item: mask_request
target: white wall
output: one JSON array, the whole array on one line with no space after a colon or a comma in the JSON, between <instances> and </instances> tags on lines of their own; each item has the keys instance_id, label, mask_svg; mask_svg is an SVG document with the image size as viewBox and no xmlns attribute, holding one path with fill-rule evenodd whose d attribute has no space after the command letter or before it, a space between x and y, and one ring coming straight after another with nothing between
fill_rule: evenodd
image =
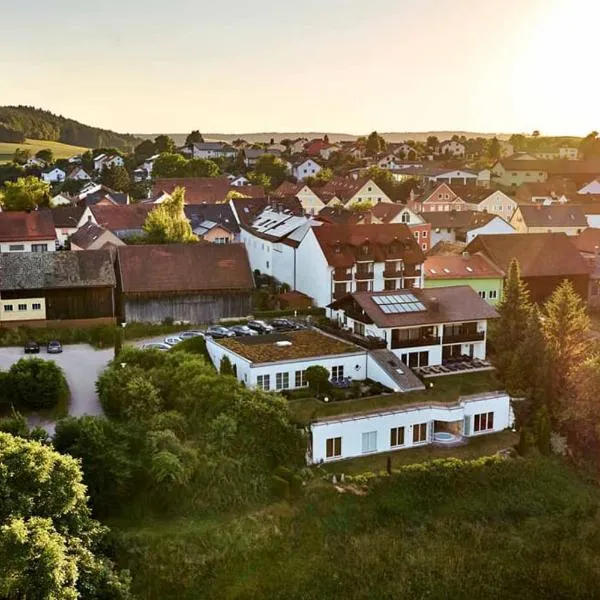
<instances>
[{"instance_id":1,"label":"white wall","mask_svg":"<svg viewBox=\"0 0 600 600\"><path fill-rule=\"evenodd\" d=\"M41 244L45 244L47 248L47 251L56 251L56 239L49 239L47 240L40 240L33 242L22 242L17 241L9 242L4 242L0 243L0 252L32 252L32 245ZM11 246L17 246L19 245L23 246L23 249L11 249Z\"/></svg>"},{"instance_id":2,"label":"white wall","mask_svg":"<svg viewBox=\"0 0 600 600\"><path fill-rule=\"evenodd\" d=\"M466 235L466 240L468 244L479 235L502 234L508 234L515 233L515 229L508 223L502 219L497 217L488 222L487 224L479 228L468 231Z\"/></svg>"},{"instance_id":3,"label":"white wall","mask_svg":"<svg viewBox=\"0 0 600 600\"><path fill-rule=\"evenodd\" d=\"M517 203L512 199L501 191L497 190L484 199L477 207L478 211L483 211L500 216L509 221L517 207Z\"/></svg>"},{"instance_id":4,"label":"white wall","mask_svg":"<svg viewBox=\"0 0 600 600\"><path fill-rule=\"evenodd\" d=\"M293 167L293 174L298 180L302 180L310 176L315 176L321 171L321 167L316 162L311 159L308 159L299 165Z\"/></svg>"},{"instance_id":5,"label":"white wall","mask_svg":"<svg viewBox=\"0 0 600 600\"><path fill-rule=\"evenodd\" d=\"M451 228L436 228L432 227L430 235L430 243L432 248L436 244L441 241L454 242L456 241L456 236L455 229Z\"/></svg>"},{"instance_id":6,"label":"white wall","mask_svg":"<svg viewBox=\"0 0 600 600\"><path fill-rule=\"evenodd\" d=\"M315 300L315 305L321 307L327 306L331 302L332 294L332 269L328 264L324 256L320 246L314 234L314 230L312 228L304 238L302 242L296 250L296 263L297 267L296 280L296 290L301 292L311 297Z\"/></svg>"},{"instance_id":7,"label":"white wall","mask_svg":"<svg viewBox=\"0 0 600 600\"><path fill-rule=\"evenodd\" d=\"M592 228L600 228L600 215L594 214L588 214L590 215L586 215L587 223L588 221L588 226Z\"/></svg>"},{"instance_id":8,"label":"white wall","mask_svg":"<svg viewBox=\"0 0 600 600\"><path fill-rule=\"evenodd\" d=\"M308 457L312 463L362 456L362 434L375 431L377 440L375 453L385 452L395 449L390 447L390 429L396 427L404 427L404 445L396 449L403 449L430 443L433 426L433 421L453 422L462 421L467 417L470 422L470 431L465 433L468 437L501 431L512 426L514 420L510 404L510 397L505 393L495 393L474 397L461 397L456 404L423 406L414 407L396 411L362 416L357 415L342 417L338 420L333 420L316 422L311 425L312 441L312 456ZM494 412L494 430L476 434L472 432L474 414ZM326 439L342 437L341 456L330 459L326 459ZM427 441L413 444L413 426L427 422Z\"/></svg>"}]
</instances>

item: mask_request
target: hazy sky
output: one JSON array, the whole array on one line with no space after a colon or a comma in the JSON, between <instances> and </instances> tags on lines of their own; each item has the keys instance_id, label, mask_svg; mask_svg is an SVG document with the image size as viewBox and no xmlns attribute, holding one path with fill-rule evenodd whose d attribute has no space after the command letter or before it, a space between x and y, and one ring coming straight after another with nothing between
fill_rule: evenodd
<instances>
[{"instance_id":1,"label":"hazy sky","mask_svg":"<svg viewBox=\"0 0 600 600\"><path fill-rule=\"evenodd\" d=\"M225 0L104 0L97 2L74 0L15 0L0 3L0 104L36 105L90 124L125 132L184 132L198 128L203 132L318 131L361 133L372 131L412 131L454 129L493 132L533 131L581 134L600 129L599 79L596 74L600 4L599 0Z\"/></svg>"}]
</instances>

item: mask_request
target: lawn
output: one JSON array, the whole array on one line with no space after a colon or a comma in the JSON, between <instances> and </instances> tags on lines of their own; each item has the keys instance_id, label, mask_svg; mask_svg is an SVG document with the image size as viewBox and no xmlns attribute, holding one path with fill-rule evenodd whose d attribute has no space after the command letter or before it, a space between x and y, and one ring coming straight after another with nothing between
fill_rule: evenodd
<instances>
[{"instance_id":1,"label":"lawn","mask_svg":"<svg viewBox=\"0 0 600 600\"><path fill-rule=\"evenodd\" d=\"M68 158L76 154L82 153L88 150L87 148L69 145L58 142L51 141L27 139L25 143L20 144L0 142L0 162L11 161L16 148L27 149L31 151L32 156L42 149L52 149L55 158Z\"/></svg>"},{"instance_id":2,"label":"lawn","mask_svg":"<svg viewBox=\"0 0 600 600\"><path fill-rule=\"evenodd\" d=\"M441 377L428 380L434 386L425 390L416 392L387 394L378 396L344 401L332 402L327 404L314 398L290 400L290 409L296 420L301 423L307 423L315 419L349 413L348 414L380 409L389 409L408 404L424 402L437 402L450 403L454 402L462 395L467 395L497 390L502 388L496 379L494 371L485 371L470 374Z\"/></svg>"}]
</instances>

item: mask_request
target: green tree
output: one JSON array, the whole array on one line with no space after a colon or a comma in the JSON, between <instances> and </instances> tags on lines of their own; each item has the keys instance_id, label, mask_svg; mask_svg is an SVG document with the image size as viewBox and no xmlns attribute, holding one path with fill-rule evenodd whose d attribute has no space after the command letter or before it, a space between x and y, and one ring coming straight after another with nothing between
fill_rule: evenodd
<instances>
[{"instance_id":1,"label":"green tree","mask_svg":"<svg viewBox=\"0 0 600 600\"><path fill-rule=\"evenodd\" d=\"M251 184L261 186L266 190L270 190L273 188L270 177L263 173L251 172L246 175ZM240 193L240 196L243 197L243 194Z\"/></svg>"},{"instance_id":2,"label":"green tree","mask_svg":"<svg viewBox=\"0 0 600 600\"><path fill-rule=\"evenodd\" d=\"M574 375L589 356L591 345L589 334L590 322L584 302L574 289L570 281L565 280L553 293L544 306L543 331L548 351L552 389L555 404L551 409L550 413L553 420L574 394L573 386Z\"/></svg>"},{"instance_id":3,"label":"green tree","mask_svg":"<svg viewBox=\"0 0 600 600\"><path fill-rule=\"evenodd\" d=\"M26 163L30 159L32 154L30 149L24 148L17 148L13 155L13 162L21 165Z\"/></svg>"},{"instance_id":4,"label":"green tree","mask_svg":"<svg viewBox=\"0 0 600 600\"><path fill-rule=\"evenodd\" d=\"M160 154L165 153L174 153L176 150L176 145L173 139L166 135L159 135L154 139L155 149L156 153Z\"/></svg>"},{"instance_id":5,"label":"green tree","mask_svg":"<svg viewBox=\"0 0 600 600\"><path fill-rule=\"evenodd\" d=\"M156 147L155 143L151 140L144 140L134 148L134 157L136 164L140 164L149 158L157 153Z\"/></svg>"},{"instance_id":6,"label":"green tree","mask_svg":"<svg viewBox=\"0 0 600 600\"><path fill-rule=\"evenodd\" d=\"M426 140L426 148L430 150L431 151L435 151L439 145L439 140L437 136L428 136Z\"/></svg>"},{"instance_id":7,"label":"green tree","mask_svg":"<svg viewBox=\"0 0 600 600\"><path fill-rule=\"evenodd\" d=\"M266 175L269 179L272 188L277 188L288 176L287 164L282 160L270 154L264 154L258 158L255 167L254 172L260 175Z\"/></svg>"},{"instance_id":8,"label":"green tree","mask_svg":"<svg viewBox=\"0 0 600 600\"><path fill-rule=\"evenodd\" d=\"M186 167L186 176L191 177L216 177L220 175L220 170L217 164L211 160L199 158L195 158L188 161Z\"/></svg>"},{"instance_id":9,"label":"green tree","mask_svg":"<svg viewBox=\"0 0 600 600\"><path fill-rule=\"evenodd\" d=\"M124 166L112 165L103 169L100 178L101 183L110 188L116 191L127 192L131 184L129 174Z\"/></svg>"},{"instance_id":10,"label":"green tree","mask_svg":"<svg viewBox=\"0 0 600 600\"><path fill-rule=\"evenodd\" d=\"M46 149L42 149L37 152L35 156L38 159L43 161L48 164L50 164L54 162L54 155L52 150L47 148Z\"/></svg>"},{"instance_id":11,"label":"green tree","mask_svg":"<svg viewBox=\"0 0 600 600\"><path fill-rule=\"evenodd\" d=\"M383 137L379 135L375 130L366 138L366 144L365 148L367 156L375 156L380 153L386 151L387 145Z\"/></svg>"},{"instance_id":12,"label":"green tree","mask_svg":"<svg viewBox=\"0 0 600 600\"><path fill-rule=\"evenodd\" d=\"M178 187L173 192L170 198L161 203L158 207L149 213L144 224L144 230L147 242L155 244L184 243L197 241L197 237L193 234L190 223L185 216L184 210L185 200L185 192L184 188Z\"/></svg>"},{"instance_id":13,"label":"green tree","mask_svg":"<svg viewBox=\"0 0 600 600\"><path fill-rule=\"evenodd\" d=\"M310 389L313 394L318 395L316 394L327 393L331 388L331 384L329 378L330 377L329 372L325 367L319 366L313 366L306 369L306 378Z\"/></svg>"},{"instance_id":14,"label":"green tree","mask_svg":"<svg viewBox=\"0 0 600 600\"><path fill-rule=\"evenodd\" d=\"M188 162L184 157L179 154L169 153L162 153L154 162L152 173L153 178L169 178L182 177L186 176L186 173Z\"/></svg>"},{"instance_id":15,"label":"green tree","mask_svg":"<svg viewBox=\"0 0 600 600\"><path fill-rule=\"evenodd\" d=\"M48 206L50 198L50 185L33 176L19 177L16 182L5 181L2 193L2 205L4 210L15 211L33 210L40 206Z\"/></svg>"},{"instance_id":16,"label":"green tree","mask_svg":"<svg viewBox=\"0 0 600 600\"><path fill-rule=\"evenodd\" d=\"M500 156L500 152L501 148L499 140L495 137L490 140L488 145L487 152L488 157L492 160L497 160Z\"/></svg>"},{"instance_id":17,"label":"green tree","mask_svg":"<svg viewBox=\"0 0 600 600\"><path fill-rule=\"evenodd\" d=\"M582 139L579 145L579 150L583 157L587 158L595 156L600 156L600 138L597 136L599 135L597 131L593 131Z\"/></svg>"},{"instance_id":18,"label":"green tree","mask_svg":"<svg viewBox=\"0 0 600 600\"><path fill-rule=\"evenodd\" d=\"M203 143L204 139L202 135L199 130L194 130L189 134L187 135L185 143L187 147L195 143Z\"/></svg>"},{"instance_id":19,"label":"green tree","mask_svg":"<svg viewBox=\"0 0 600 600\"><path fill-rule=\"evenodd\" d=\"M128 379L123 391L124 414L127 419L141 423L149 422L161 411L161 401L157 390L153 383L143 376L139 375L135 375Z\"/></svg>"},{"instance_id":20,"label":"green tree","mask_svg":"<svg viewBox=\"0 0 600 600\"><path fill-rule=\"evenodd\" d=\"M223 356L220 363L219 372L222 375L232 376L233 374L233 367L231 363L231 362L227 356Z\"/></svg>"},{"instance_id":21,"label":"green tree","mask_svg":"<svg viewBox=\"0 0 600 600\"><path fill-rule=\"evenodd\" d=\"M393 176L389 170L381 168L377 166L371 166L366 172L366 176L379 186L389 198L397 202L400 188L398 186Z\"/></svg>"},{"instance_id":22,"label":"green tree","mask_svg":"<svg viewBox=\"0 0 600 600\"><path fill-rule=\"evenodd\" d=\"M130 598L128 578L114 572L112 564L98 553L98 547L107 531L91 518L79 465L74 458L60 455L50 447L0 432L0 488L3 492L0 507L0 594L4 598L54 599L58 600L114 598L123 600Z\"/></svg>"},{"instance_id":23,"label":"green tree","mask_svg":"<svg viewBox=\"0 0 600 600\"><path fill-rule=\"evenodd\" d=\"M18 408L49 408L65 401L68 396L68 386L62 369L53 361L49 361L37 358L21 359L13 364L8 372L8 376L5 380L5 393Z\"/></svg>"}]
</instances>

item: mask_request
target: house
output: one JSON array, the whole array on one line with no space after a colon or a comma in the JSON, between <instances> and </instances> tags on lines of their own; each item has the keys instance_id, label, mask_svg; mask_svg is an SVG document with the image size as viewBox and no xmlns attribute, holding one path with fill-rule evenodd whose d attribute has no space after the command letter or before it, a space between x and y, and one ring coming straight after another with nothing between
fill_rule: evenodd
<instances>
[{"instance_id":1,"label":"house","mask_svg":"<svg viewBox=\"0 0 600 600\"><path fill-rule=\"evenodd\" d=\"M185 215L190 223L194 234L204 241L215 243L231 243L239 241L239 225L229 204L218 204L212 205L189 205L184 207Z\"/></svg>"},{"instance_id":2,"label":"house","mask_svg":"<svg viewBox=\"0 0 600 600\"><path fill-rule=\"evenodd\" d=\"M575 160L579 160L579 149L575 147L560 146L559 151L559 159Z\"/></svg>"},{"instance_id":3,"label":"house","mask_svg":"<svg viewBox=\"0 0 600 600\"><path fill-rule=\"evenodd\" d=\"M74 206L61 206L54 208L50 211L53 219L57 243L60 247L64 247L67 243L70 236L74 234L77 230L91 218L91 211L82 206Z\"/></svg>"},{"instance_id":4,"label":"house","mask_svg":"<svg viewBox=\"0 0 600 600\"><path fill-rule=\"evenodd\" d=\"M420 215L411 210L408 206L395 203L386 203L382 202L372 207L369 212L373 219L383 223L395 224L402 223L408 226L423 252L428 252L430 248L431 234L431 225Z\"/></svg>"},{"instance_id":5,"label":"house","mask_svg":"<svg viewBox=\"0 0 600 600\"><path fill-rule=\"evenodd\" d=\"M464 157L466 150L465 145L457 141L453 140L446 140L441 142L438 149L438 153L442 155L450 155L456 157Z\"/></svg>"},{"instance_id":6,"label":"house","mask_svg":"<svg viewBox=\"0 0 600 600\"><path fill-rule=\"evenodd\" d=\"M67 180L80 181L91 181L92 179L88 173L80 166L77 166L71 170L67 176Z\"/></svg>"},{"instance_id":7,"label":"house","mask_svg":"<svg viewBox=\"0 0 600 600\"><path fill-rule=\"evenodd\" d=\"M245 246L238 244L216 244L201 243L191 244L124 246L117 248L117 270L121 294L120 315L127 322L162 322L169 320L196 323L214 323L223 318L238 318L251 314L254 282Z\"/></svg>"},{"instance_id":8,"label":"house","mask_svg":"<svg viewBox=\"0 0 600 600\"><path fill-rule=\"evenodd\" d=\"M593 309L597 310L600 306L600 229L591 227L584 230L579 236L572 238L575 245L588 267L590 277L588 291L588 305Z\"/></svg>"},{"instance_id":9,"label":"house","mask_svg":"<svg viewBox=\"0 0 600 600\"><path fill-rule=\"evenodd\" d=\"M144 161L141 166L148 174L149 177L151 177L155 161L159 158L160 154L155 154Z\"/></svg>"},{"instance_id":10,"label":"house","mask_svg":"<svg viewBox=\"0 0 600 600\"><path fill-rule=\"evenodd\" d=\"M92 219L96 224L110 231L120 239L125 239L137 236L141 236L145 235L143 227L148 215L156 206L152 204L133 204L125 206L105 205L96 205L89 207Z\"/></svg>"},{"instance_id":11,"label":"house","mask_svg":"<svg viewBox=\"0 0 600 600\"><path fill-rule=\"evenodd\" d=\"M586 217L588 227L593 228L600 228L600 195L595 195L595 199L591 201L579 202ZM582 195L579 197L586 198L591 198L590 194L586 195Z\"/></svg>"},{"instance_id":12,"label":"house","mask_svg":"<svg viewBox=\"0 0 600 600\"><path fill-rule=\"evenodd\" d=\"M289 147L291 154L303 154L305 146L308 142L308 138L298 138L291 143Z\"/></svg>"},{"instance_id":13,"label":"house","mask_svg":"<svg viewBox=\"0 0 600 600\"><path fill-rule=\"evenodd\" d=\"M417 150L413 147L405 143L398 145L394 150L394 154L400 158L404 160L415 160L417 156Z\"/></svg>"},{"instance_id":14,"label":"house","mask_svg":"<svg viewBox=\"0 0 600 600\"><path fill-rule=\"evenodd\" d=\"M27 212L15 211L6 211L0 212L0 253L16 252L14 253L35 253L50 252L56 250L56 233L51 210L40 210Z\"/></svg>"},{"instance_id":15,"label":"house","mask_svg":"<svg viewBox=\"0 0 600 600\"><path fill-rule=\"evenodd\" d=\"M583 299L588 297L589 269L576 247L565 233L534 233L524 234L514 233L509 235L503 234L478 236L464 249L471 254L481 253L506 273L513 258L519 262L522 276L530 291L532 300L542 304L564 280L568 279Z\"/></svg>"},{"instance_id":16,"label":"house","mask_svg":"<svg viewBox=\"0 0 600 600\"><path fill-rule=\"evenodd\" d=\"M378 453L414 448L434 443L444 439L459 440L502 431L513 426L514 420L510 397L504 391L485 394L459 397L455 402L442 404L422 402L407 406L397 406L384 411L372 410L355 414L349 413L314 420L310 425L310 437L307 454L307 464L317 464Z\"/></svg>"},{"instance_id":17,"label":"house","mask_svg":"<svg viewBox=\"0 0 600 600\"><path fill-rule=\"evenodd\" d=\"M97 172L102 172L105 168L117 166L122 167L124 166L124 160L122 156L116 155L108 155L103 153L93 158L94 166L94 170Z\"/></svg>"},{"instance_id":18,"label":"house","mask_svg":"<svg viewBox=\"0 0 600 600\"><path fill-rule=\"evenodd\" d=\"M183 187L185 191L185 202L187 205L200 204L213 204L226 203L234 192L239 195L247 197L264 197L266 196L263 186L247 185L242 187L231 186L228 177L217 177L213 178L209 177L185 177L183 178L159 178L154 180L152 190L152 195L158 195L162 193L171 194L178 187Z\"/></svg>"},{"instance_id":19,"label":"house","mask_svg":"<svg viewBox=\"0 0 600 600\"><path fill-rule=\"evenodd\" d=\"M433 170L429 169L429 174L428 179L433 182L438 183L446 183L450 185L456 184L465 186L470 185L477 185L479 178L479 174L475 171L464 169L456 169L450 170L446 168L437 168Z\"/></svg>"},{"instance_id":20,"label":"house","mask_svg":"<svg viewBox=\"0 0 600 600\"><path fill-rule=\"evenodd\" d=\"M511 157L498 160L492 167L492 174L495 183L507 187L517 187L525 183L545 182L548 178L549 161L539 160L522 160Z\"/></svg>"},{"instance_id":21,"label":"house","mask_svg":"<svg viewBox=\"0 0 600 600\"><path fill-rule=\"evenodd\" d=\"M298 180L302 180L308 177L313 177L317 175L322 169L322 168L314 159L310 158L306 158L292 165L292 175Z\"/></svg>"},{"instance_id":22,"label":"house","mask_svg":"<svg viewBox=\"0 0 600 600\"><path fill-rule=\"evenodd\" d=\"M585 184L582 188L577 191L577 194L585 195L590 194L600 194L600 177L599 179L595 179Z\"/></svg>"},{"instance_id":23,"label":"house","mask_svg":"<svg viewBox=\"0 0 600 600\"><path fill-rule=\"evenodd\" d=\"M394 153L390 153L385 155L377 160L377 167L384 169L397 169L402 165L401 161Z\"/></svg>"},{"instance_id":24,"label":"house","mask_svg":"<svg viewBox=\"0 0 600 600\"><path fill-rule=\"evenodd\" d=\"M319 214L324 208L330 204L338 204L339 202L334 192L326 191L321 187L310 187L302 182L295 184L285 180L275 191L275 195L282 197L296 197L300 202L306 214L315 215Z\"/></svg>"},{"instance_id":25,"label":"house","mask_svg":"<svg viewBox=\"0 0 600 600\"><path fill-rule=\"evenodd\" d=\"M479 211L497 215L508 221L511 219L518 205L516 201L500 190L486 190L476 199L474 208Z\"/></svg>"},{"instance_id":26,"label":"house","mask_svg":"<svg viewBox=\"0 0 600 600\"><path fill-rule=\"evenodd\" d=\"M78 252L65 251L59 252L30 253L17 255L8 253L0 253L0 322L11 322L14 326L37 321L46 321L48 325L56 325L55 321L78 320L81 325L96 323L114 323L116 282L112 256L109 250L91 250Z\"/></svg>"},{"instance_id":27,"label":"house","mask_svg":"<svg viewBox=\"0 0 600 600\"><path fill-rule=\"evenodd\" d=\"M579 235L588 225L586 216L581 205L569 203L568 204L536 205L520 205L515 212L510 223L518 233L526 233L563 232L570 236Z\"/></svg>"},{"instance_id":28,"label":"house","mask_svg":"<svg viewBox=\"0 0 600 600\"><path fill-rule=\"evenodd\" d=\"M465 356L472 360L485 361L488 321L498 317L496 310L485 301L468 285L430 289L398 290L394 293L384 292L361 291L346 295L331 304L330 309L337 311L338 320L357 335L383 340L387 350L411 370L444 365L455 358Z\"/></svg>"},{"instance_id":29,"label":"house","mask_svg":"<svg viewBox=\"0 0 600 600\"><path fill-rule=\"evenodd\" d=\"M77 203L85 206L108 205L114 205L123 206L129 204L129 194L122 192L117 192L103 185L90 182L80 192L77 197Z\"/></svg>"},{"instance_id":30,"label":"house","mask_svg":"<svg viewBox=\"0 0 600 600\"><path fill-rule=\"evenodd\" d=\"M430 245L434 246L441 241L449 242L464 241L469 242L477 236L483 234L503 233L507 234L514 233L513 227L503 219L496 215L483 212L469 210L463 211L435 212L425 212L421 213L423 217L431 226Z\"/></svg>"},{"instance_id":31,"label":"house","mask_svg":"<svg viewBox=\"0 0 600 600\"><path fill-rule=\"evenodd\" d=\"M498 304L502 299L504 280L504 272L490 261L485 255L478 253L474 254L462 253L461 254L428 256L424 265L425 289L444 287L468 285L483 299L492 305Z\"/></svg>"},{"instance_id":32,"label":"house","mask_svg":"<svg viewBox=\"0 0 600 600\"><path fill-rule=\"evenodd\" d=\"M192 158L211 159L217 159L221 158L226 159L232 159L237 157L237 151L234 147L222 142L202 142L200 143L193 143L191 149L191 154Z\"/></svg>"},{"instance_id":33,"label":"house","mask_svg":"<svg viewBox=\"0 0 600 600\"><path fill-rule=\"evenodd\" d=\"M315 139L305 144L304 148L304 152L307 156L312 157L323 157L321 153L325 150L328 151L331 146L328 141L326 141L323 139ZM325 153L328 154L328 152Z\"/></svg>"},{"instance_id":34,"label":"house","mask_svg":"<svg viewBox=\"0 0 600 600\"><path fill-rule=\"evenodd\" d=\"M120 246L125 245L123 241L108 230L89 220L70 237L70 249L73 251L108 249Z\"/></svg>"},{"instance_id":35,"label":"house","mask_svg":"<svg viewBox=\"0 0 600 600\"><path fill-rule=\"evenodd\" d=\"M243 150L243 157L244 164L247 168L252 169L255 167L260 157L261 157L269 153L263 148L248 147Z\"/></svg>"},{"instance_id":36,"label":"house","mask_svg":"<svg viewBox=\"0 0 600 600\"><path fill-rule=\"evenodd\" d=\"M389 203L393 202L382 189L371 179L367 177L357 179L338 177L334 177L322 187L319 192L324 198L330 197L328 203L341 203L344 207L349 208L356 204L368 204L375 205L381 202Z\"/></svg>"},{"instance_id":37,"label":"house","mask_svg":"<svg viewBox=\"0 0 600 600\"><path fill-rule=\"evenodd\" d=\"M42 168L46 167L46 162L36 157L30 157L25 163L24 167L37 167Z\"/></svg>"},{"instance_id":38,"label":"house","mask_svg":"<svg viewBox=\"0 0 600 600\"><path fill-rule=\"evenodd\" d=\"M70 206L75 204L78 200L77 196L72 196L65 192L60 192L53 196L50 200L50 207L66 206Z\"/></svg>"},{"instance_id":39,"label":"house","mask_svg":"<svg viewBox=\"0 0 600 600\"><path fill-rule=\"evenodd\" d=\"M237 175L239 176L230 175L232 176L228 176L228 178L230 182L230 186L233 187L241 187L246 186L251 184L250 180L243 175Z\"/></svg>"},{"instance_id":40,"label":"house","mask_svg":"<svg viewBox=\"0 0 600 600\"><path fill-rule=\"evenodd\" d=\"M421 197L415 197L412 193L409 203L409 207L415 212L420 213L440 211L446 212L451 211L463 211L471 208L468 202L462 199L453 189L448 183L441 183L432 190L423 194Z\"/></svg>"},{"instance_id":41,"label":"house","mask_svg":"<svg viewBox=\"0 0 600 600\"><path fill-rule=\"evenodd\" d=\"M319 156L324 160L329 160L333 155L341 150L340 146L336 144L330 144L328 143L319 149Z\"/></svg>"},{"instance_id":42,"label":"house","mask_svg":"<svg viewBox=\"0 0 600 600\"><path fill-rule=\"evenodd\" d=\"M49 183L58 183L64 181L66 177L66 173L61 169L57 167L52 168L52 169L45 171L41 173L41 178L44 182Z\"/></svg>"},{"instance_id":43,"label":"house","mask_svg":"<svg viewBox=\"0 0 600 600\"><path fill-rule=\"evenodd\" d=\"M550 177L546 182L530 183L526 183L519 186L515 193L515 200L520 204L528 203L549 205L556 203L563 203L568 202L570 198L577 195L577 188L574 182L568 179L557 177Z\"/></svg>"}]
</instances>

